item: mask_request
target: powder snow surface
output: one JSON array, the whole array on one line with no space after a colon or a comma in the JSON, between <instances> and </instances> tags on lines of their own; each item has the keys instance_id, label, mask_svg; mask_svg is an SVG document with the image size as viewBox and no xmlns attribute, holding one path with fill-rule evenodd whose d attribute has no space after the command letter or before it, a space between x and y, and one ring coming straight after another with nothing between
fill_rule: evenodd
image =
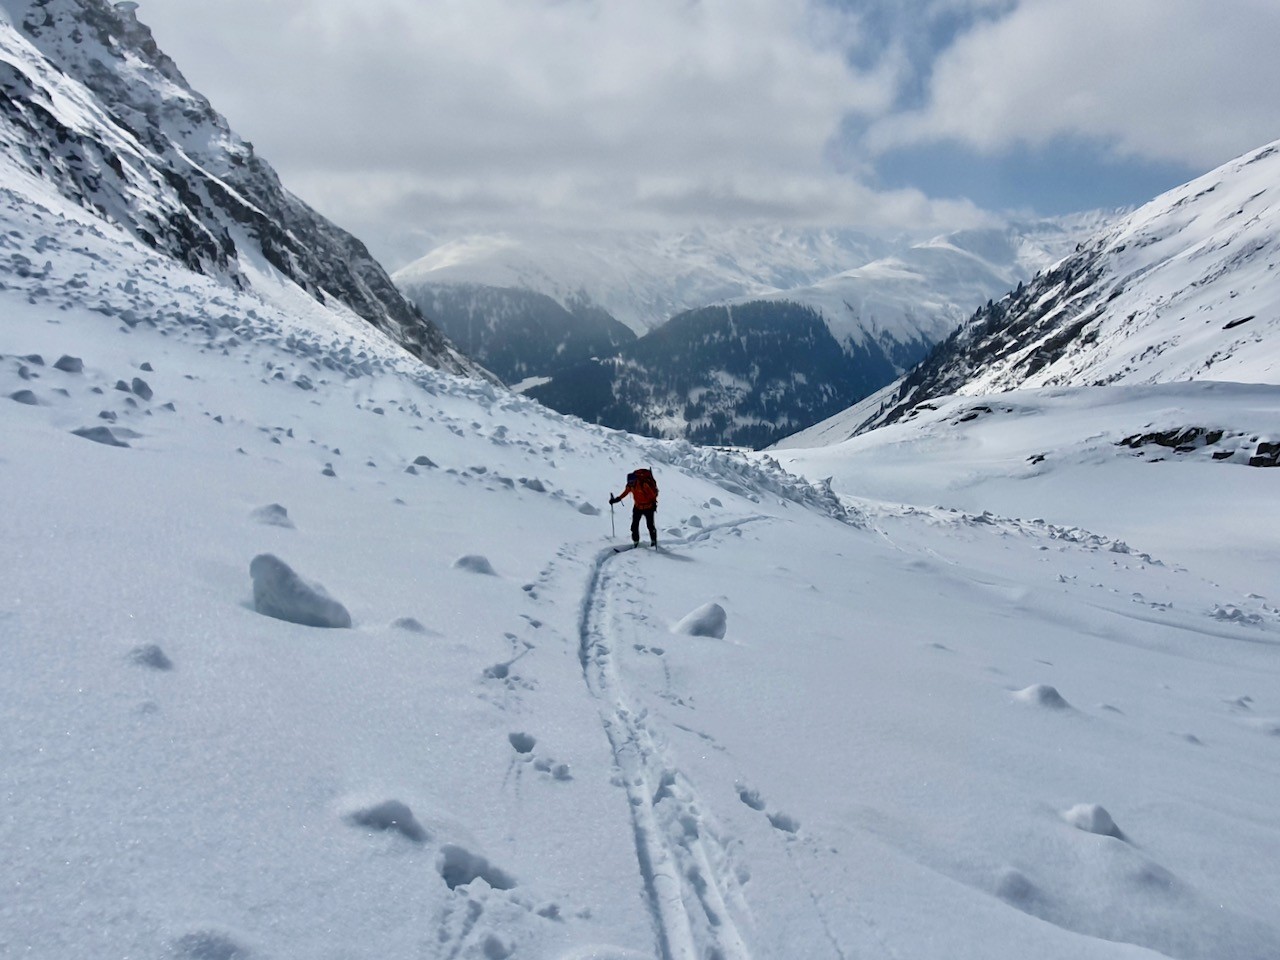
<instances>
[{"instance_id":1,"label":"powder snow surface","mask_svg":"<svg viewBox=\"0 0 1280 960\"><path fill-rule=\"evenodd\" d=\"M1077 444L1091 401L1050 400L913 435L918 457L890 443L796 464L815 476L834 475L845 502L769 462L635 438L561 417L502 389L426 371L381 337L327 314L287 311L194 276L20 183L0 197L0 570L0 797L0 955L27 958L576 958L1140 958L1271 960L1280 955L1280 614L1275 605L1274 472L1205 459L1153 463L1105 443ZM350 612L351 628L308 627L256 613L250 561L271 553ZM613 553L630 519L606 500L640 464L656 469L661 549ZM1248 431L1274 412L1272 398L1223 391L1220 413ZM715 605L724 611L719 638L672 631L684 617ZM1041 423L1034 444L997 425ZM99 426L124 447L78 433ZM1191 407L1196 397L1133 401Z\"/></svg>"}]
</instances>

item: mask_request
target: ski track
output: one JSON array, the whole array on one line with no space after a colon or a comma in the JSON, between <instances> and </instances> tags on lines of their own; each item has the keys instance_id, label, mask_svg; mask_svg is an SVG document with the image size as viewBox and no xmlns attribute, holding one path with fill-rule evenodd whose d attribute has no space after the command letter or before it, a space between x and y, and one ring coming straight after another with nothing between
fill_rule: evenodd
<instances>
[{"instance_id":1,"label":"ski track","mask_svg":"<svg viewBox=\"0 0 1280 960\"><path fill-rule=\"evenodd\" d=\"M695 789L650 729L646 711L634 711L614 662L614 630L626 617L615 605L614 580L607 561L619 555L611 547L596 554L580 613L580 660L586 685L599 706L603 726L630 806L637 859L662 960L698 960L704 956L724 960L750 960L750 952L733 916L748 912L724 847L708 825L705 809ZM690 545L709 539L714 532L769 518L754 516L711 526L679 543Z\"/></svg>"}]
</instances>

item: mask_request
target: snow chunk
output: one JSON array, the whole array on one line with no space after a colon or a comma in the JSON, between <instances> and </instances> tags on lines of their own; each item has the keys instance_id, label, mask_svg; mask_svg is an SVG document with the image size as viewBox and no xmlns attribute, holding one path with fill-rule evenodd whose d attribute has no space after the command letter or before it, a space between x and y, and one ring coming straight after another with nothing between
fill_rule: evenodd
<instances>
[{"instance_id":1,"label":"snow chunk","mask_svg":"<svg viewBox=\"0 0 1280 960\"><path fill-rule=\"evenodd\" d=\"M130 447L127 442L118 438L110 428L102 426L82 427L71 432L75 435L101 444L118 447Z\"/></svg>"},{"instance_id":2,"label":"snow chunk","mask_svg":"<svg viewBox=\"0 0 1280 960\"><path fill-rule=\"evenodd\" d=\"M394 830L415 843L425 843L430 836L417 820L408 806L401 801L390 799L378 804L352 812L346 818L351 824L379 831Z\"/></svg>"},{"instance_id":3,"label":"snow chunk","mask_svg":"<svg viewBox=\"0 0 1280 960\"><path fill-rule=\"evenodd\" d=\"M40 404L33 391L24 388L9 395L9 399L22 404L35 406Z\"/></svg>"},{"instance_id":4,"label":"snow chunk","mask_svg":"<svg viewBox=\"0 0 1280 960\"><path fill-rule=\"evenodd\" d=\"M1065 700L1053 686L1045 684L1035 684L1013 693L1014 699L1021 702L1057 710L1072 709L1071 705Z\"/></svg>"},{"instance_id":5,"label":"snow chunk","mask_svg":"<svg viewBox=\"0 0 1280 960\"><path fill-rule=\"evenodd\" d=\"M1078 804L1060 814L1065 821L1078 829L1098 835L1124 839L1123 835L1106 809L1097 804Z\"/></svg>"},{"instance_id":6,"label":"snow chunk","mask_svg":"<svg viewBox=\"0 0 1280 960\"><path fill-rule=\"evenodd\" d=\"M577 507L578 513L588 516L596 516L600 515L600 510L592 504L588 502L583 502Z\"/></svg>"},{"instance_id":7,"label":"snow chunk","mask_svg":"<svg viewBox=\"0 0 1280 960\"><path fill-rule=\"evenodd\" d=\"M351 617L343 605L330 597L321 585L304 582L286 563L271 554L260 554L251 561L250 574L254 583L254 607L257 612L277 619L308 626L332 628L349 628L352 624Z\"/></svg>"},{"instance_id":8,"label":"snow chunk","mask_svg":"<svg viewBox=\"0 0 1280 960\"><path fill-rule=\"evenodd\" d=\"M486 557L482 555L465 555L456 559L451 566L477 574L496 576L496 571Z\"/></svg>"},{"instance_id":9,"label":"snow chunk","mask_svg":"<svg viewBox=\"0 0 1280 960\"><path fill-rule=\"evenodd\" d=\"M723 607L714 602L710 602L689 613L672 628L672 632L695 636L709 637L722 640L726 635L727 615Z\"/></svg>"},{"instance_id":10,"label":"snow chunk","mask_svg":"<svg viewBox=\"0 0 1280 960\"><path fill-rule=\"evenodd\" d=\"M412 617L401 617L391 622L391 626L412 633L425 634L428 630L420 621Z\"/></svg>"},{"instance_id":11,"label":"snow chunk","mask_svg":"<svg viewBox=\"0 0 1280 960\"><path fill-rule=\"evenodd\" d=\"M292 529L296 527L288 516L287 509L278 503L272 503L255 509L251 514L252 519L262 524Z\"/></svg>"}]
</instances>

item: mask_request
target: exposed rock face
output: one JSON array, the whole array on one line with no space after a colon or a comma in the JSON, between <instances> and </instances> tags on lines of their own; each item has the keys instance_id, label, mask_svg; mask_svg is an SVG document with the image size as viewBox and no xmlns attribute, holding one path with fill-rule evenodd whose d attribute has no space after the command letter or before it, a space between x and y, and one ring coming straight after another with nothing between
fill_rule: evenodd
<instances>
[{"instance_id":1,"label":"exposed rock face","mask_svg":"<svg viewBox=\"0 0 1280 960\"><path fill-rule=\"evenodd\" d=\"M567 307L543 294L528 290L466 283L430 283L415 281L400 284L405 294L426 315L432 316L455 345L511 385L531 377L545 377L594 357L612 356L618 349L637 340L635 334L601 308L582 298L570 298Z\"/></svg>"},{"instance_id":2,"label":"exposed rock face","mask_svg":"<svg viewBox=\"0 0 1280 960\"><path fill-rule=\"evenodd\" d=\"M126 229L141 242L203 274L221 276L237 287L248 286L246 261L265 262L322 304L341 304L433 366L467 375L481 372L453 349L439 329L403 298L361 242L322 217L284 188L275 172L186 81L173 61L157 47L148 28L137 20L132 4L113 5L99 0L3 0L13 25L0 24L0 124L4 149L15 162L54 185L67 199Z\"/></svg>"}]
</instances>

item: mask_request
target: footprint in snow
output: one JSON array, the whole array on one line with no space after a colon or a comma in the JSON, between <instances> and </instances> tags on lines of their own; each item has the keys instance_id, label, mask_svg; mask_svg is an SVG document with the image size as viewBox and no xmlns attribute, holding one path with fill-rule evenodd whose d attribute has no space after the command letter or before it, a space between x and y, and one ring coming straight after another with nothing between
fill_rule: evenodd
<instances>
[{"instance_id":1,"label":"footprint in snow","mask_svg":"<svg viewBox=\"0 0 1280 960\"><path fill-rule=\"evenodd\" d=\"M767 818L772 826L779 831L794 835L799 832L800 826L799 821L787 814L781 812L767 813Z\"/></svg>"},{"instance_id":2,"label":"footprint in snow","mask_svg":"<svg viewBox=\"0 0 1280 960\"><path fill-rule=\"evenodd\" d=\"M438 871L451 891L482 878L493 890L510 890L516 886L516 882L509 874L493 865L483 856L456 844L445 844L441 848L437 866Z\"/></svg>"},{"instance_id":3,"label":"footprint in snow","mask_svg":"<svg viewBox=\"0 0 1280 960\"><path fill-rule=\"evenodd\" d=\"M737 789L739 799L746 805L754 810L763 812L767 805L757 790L749 788L742 784L738 784Z\"/></svg>"},{"instance_id":4,"label":"footprint in snow","mask_svg":"<svg viewBox=\"0 0 1280 960\"><path fill-rule=\"evenodd\" d=\"M520 732L511 732L508 738L511 745L518 754L526 755L531 753L536 745L536 738L528 733Z\"/></svg>"},{"instance_id":5,"label":"footprint in snow","mask_svg":"<svg viewBox=\"0 0 1280 960\"><path fill-rule=\"evenodd\" d=\"M394 831L412 842L423 843L429 839L429 835L416 818L409 807L401 801L390 799L374 805L358 809L347 814L344 819L353 825L380 832Z\"/></svg>"},{"instance_id":6,"label":"footprint in snow","mask_svg":"<svg viewBox=\"0 0 1280 960\"><path fill-rule=\"evenodd\" d=\"M137 645L129 651L128 660L135 665L159 671L171 671L174 667L173 661L163 652L160 646L153 644Z\"/></svg>"},{"instance_id":7,"label":"footprint in snow","mask_svg":"<svg viewBox=\"0 0 1280 960\"><path fill-rule=\"evenodd\" d=\"M402 630L409 633L424 635L429 635L437 637L444 636L439 631L429 628L416 618L408 616L398 618L392 621L390 626L395 629Z\"/></svg>"}]
</instances>

